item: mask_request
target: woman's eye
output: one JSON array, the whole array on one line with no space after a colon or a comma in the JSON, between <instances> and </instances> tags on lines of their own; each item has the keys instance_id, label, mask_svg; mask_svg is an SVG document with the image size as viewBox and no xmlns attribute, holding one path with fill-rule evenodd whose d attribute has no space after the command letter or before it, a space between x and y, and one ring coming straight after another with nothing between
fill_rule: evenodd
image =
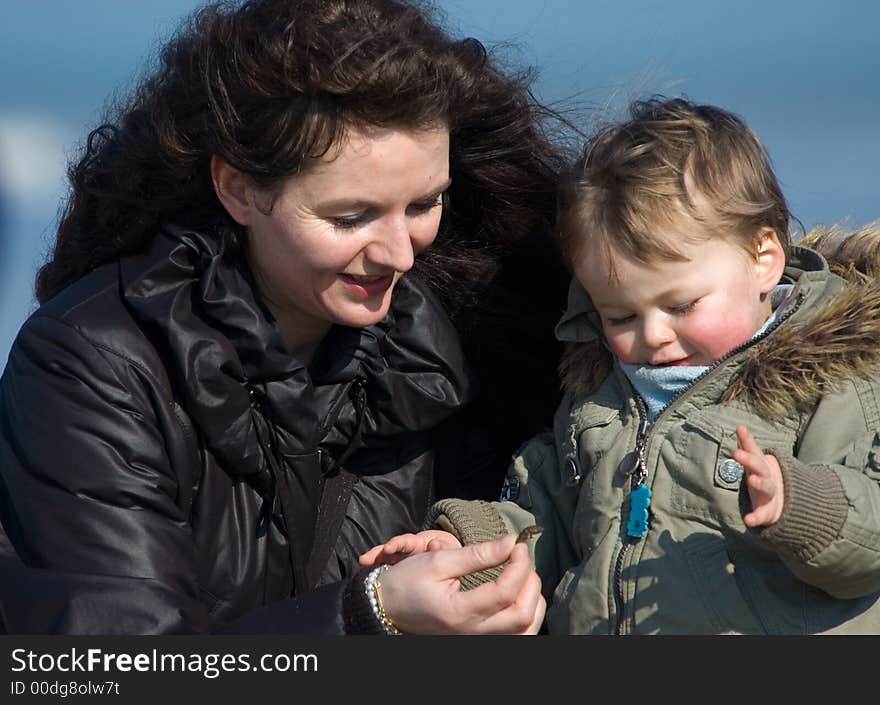
<instances>
[{"instance_id":1,"label":"woman's eye","mask_svg":"<svg viewBox=\"0 0 880 705\"><path fill-rule=\"evenodd\" d=\"M365 216L362 214L354 214L356 215L338 216L328 218L334 227L342 229L352 229L357 227L365 222Z\"/></svg>"},{"instance_id":2,"label":"woman's eye","mask_svg":"<svg viewBox=\"0 0 880 705\"><path fill-rule=\"evenodd\" d=\"M425 214L442 205L442 197L438 195L438 197L429 201L421 202L412 204L410 207L411 212L415 215L420 215Z\"/></svg>"},{"instance_id":3,"label":"woman's eye","mask_svg":"<svg viewBox=\"0 0 880 705\"><path fill-rule=\"evenodd\" d=\"M363 225L378 215L367 210L367 212L347 215L342 215L329 217L328 220L333 226L339 229L353 229ZM442 205L442 199L439 195L438 197L430 200L411 204L406 211L408 215L417 217L428 213L438 207Z\"/></svg>"}]
</instances>

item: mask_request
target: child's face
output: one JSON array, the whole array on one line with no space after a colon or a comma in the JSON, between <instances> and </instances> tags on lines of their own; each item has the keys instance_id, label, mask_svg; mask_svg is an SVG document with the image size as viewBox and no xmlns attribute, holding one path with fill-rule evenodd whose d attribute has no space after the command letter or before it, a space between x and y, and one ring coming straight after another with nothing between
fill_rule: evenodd
<instances>
[{"instance_id":1,"label":"child's face","mask_svg":"<svg viewBox=\"0 0 880 705\"><path fill-rule=\"evenodd\" d=\"M708 365L751 338L772 313L768 294L780 279L784 266L784 254L775 236L770 234L758 248L758 258L749 255L742 246L722 240L688 243L679 248L688 261L661 261L648 266L612 252L608 255L598 252L580 259L575 268L575 274L590 296L601 317L604 334L612 353L621 361L632 364L669 365ZM609 282L609 255L612 259L617 278ZM761 253L768 242L773 251L769 256Z\"/></svg>"}]
</instances>

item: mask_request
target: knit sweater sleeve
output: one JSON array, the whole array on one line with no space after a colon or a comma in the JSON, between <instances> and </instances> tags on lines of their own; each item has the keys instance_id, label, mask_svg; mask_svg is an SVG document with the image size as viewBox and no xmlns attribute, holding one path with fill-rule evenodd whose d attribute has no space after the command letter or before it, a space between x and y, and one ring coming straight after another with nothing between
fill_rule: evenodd
<instances>
[{"instance_id":1,"label":"knit sweater sleeve","mask_svg":"<svg viewBox=\"0 0 880 705\"><path fill-rule=\"evenodd\" d=\"M802 580L838 598L853 598L880 591L880 414L877 403L880 398L880 386L867 382L856 382L825 398L818 406L801 438L796 455L773 450L783 472L784 508L781 517L774 525L757 530L756 534L779 554L788 567Z\"/></svg>"},{"instance_id":2,"label":"knit sweater sleeve","mask_svg":"<svg viewBox=\"0 0 880 705\"><path fill-rule=\"evenodd\" d=\"M538 435L525 444L515 455L507 474L506 483L508 500L492 502L446 499L435 504L427 519L426 528L437 528L450 531L465 545L498 538L508 533L519 533L528 527L537 525L543 529L542 533L530 535L526 540L532 560L541 579L545 596L549 597L565 569L576 563L571 545L571 526L573 514L571 507L571 488L561 487L556 449L552 433ZM468 589L497 578L503 569L503 565L461 577L462 588Z\"/></svg>"},{"instance_id":3,"label":"knit sweater sleeve","mask_svg":"<svg viewBox=\"0 0 880 705\"><path fill-rule=\"evenodd\" d=\"M500 538L511 530L498 510L497 503L491 503L480 500L445 499L438 502L432 507L425 521L425 527L445 530L453 534L463 545L467 545ZM503 569L502 565L460 577L461 589L471 589L487 582L493 581L499 577Z\"/></svg>"},{"instance_id":4,"label":"knit sweater sleeve","mask_svg":"<svg viewBox=\"0 0 880 705\"><path fill-rule=\"evenodd\" d=\"M848 506L843 488L837 474L828 466L807 466L787 454L773 451L783 473L785 508L781 517L774 525L764 528L760 533L764 540L774 546L777 551L804 563L811 561L839 535L846 520Z\"/></svg>"}]
</instances>

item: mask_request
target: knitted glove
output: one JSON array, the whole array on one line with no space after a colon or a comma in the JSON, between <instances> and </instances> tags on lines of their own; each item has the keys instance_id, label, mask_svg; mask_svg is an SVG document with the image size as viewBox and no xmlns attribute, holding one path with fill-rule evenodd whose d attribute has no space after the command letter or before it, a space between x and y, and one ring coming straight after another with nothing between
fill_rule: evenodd
<instances>
[{"instance_id":1,"label":"knitted glove","mask_svg":"<svg viewBox=\"0 0 880 705\"><path fill-rule=\"evenodd\" d=\"M510 532L501 516L491 503L481 500L444 499L435 503L429 511L422 529L438 529L450 532L464 545L477 543L498 539ZM463 590L468 590L487 582L496 580L501 574L504 564L460 577L460 583Z\"/></svg>"}]
</instances>

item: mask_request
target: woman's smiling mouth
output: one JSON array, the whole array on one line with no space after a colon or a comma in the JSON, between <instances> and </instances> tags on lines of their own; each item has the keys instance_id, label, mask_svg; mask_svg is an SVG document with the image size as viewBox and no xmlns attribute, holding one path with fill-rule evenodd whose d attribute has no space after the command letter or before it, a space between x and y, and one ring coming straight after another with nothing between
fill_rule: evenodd
<instances>
[{"instance_id":1,"label":"woman's smiling mouth","mask_svg":"<svg viewBox=\"0 0 880 705\"><path fill-rule=\"evenodd\" d=\"M376 275L356 275L344 273L340 273L339 277L349 289L359 296L366 298L382 294L393 284L394 278L394 274Z\"/></svg>"}]
</instances>

